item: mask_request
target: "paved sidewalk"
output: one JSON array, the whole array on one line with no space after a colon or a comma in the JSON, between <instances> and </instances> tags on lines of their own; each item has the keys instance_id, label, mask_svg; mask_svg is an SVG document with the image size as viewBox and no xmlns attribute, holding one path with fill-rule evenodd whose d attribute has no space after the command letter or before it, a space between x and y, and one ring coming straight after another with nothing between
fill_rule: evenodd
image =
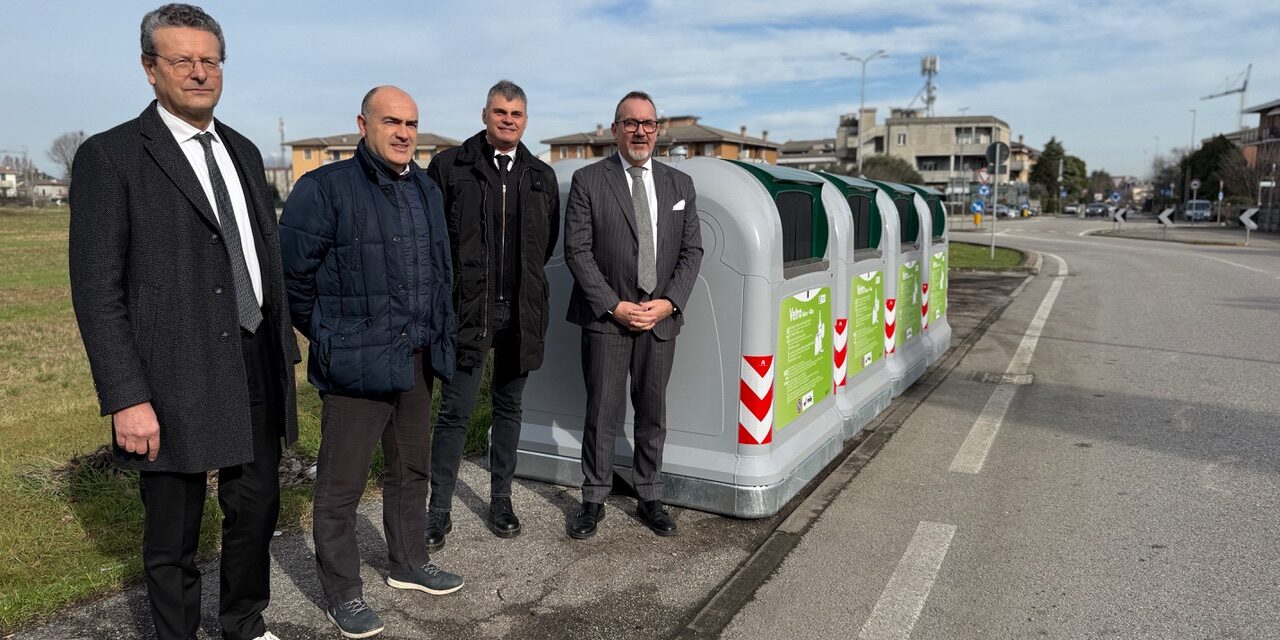
<instances>
[{"instance_id":1,"label":"paved sidewalk","mask_svg":"<svg viewBox=\"0 0 1280 640\"><path fill-rule=\"evenodd\" d=\"M615 494L609 498L599 534L589 541L572 541L565 533L566 519L578 509L579 490L523 480L516 481L513 498L525 533L511 541L495 538L486 528L488 476L480 458L464 462L456 497L454 531L432 561L467 578L466 587L453 595L436 597L394 590L385 585L385 545L381 533L381 501L376 495L362 502L358 526L366 598L387 624L381 638L446 638L456 640L491 638L663 638L673 636L722 584L759 547L799 499L775 517L759 520L739 520L683 509L671 509L681 529L675 538L659 538L647 530L635 516L635 498ZM273 602L265 614L270 629L283 640L341 637L323 615L310 532L289 532L273 542ZM69 640L153 638L144 590L138 587L60 612L51 623L16 633L13 640ZM960 344L1024 280L1021 274L952 274L948 316L953 329L953 345ZM218 576L216 562L205 562L202 638L220 638L216 615Z\"/></svg>"}]
</instances>

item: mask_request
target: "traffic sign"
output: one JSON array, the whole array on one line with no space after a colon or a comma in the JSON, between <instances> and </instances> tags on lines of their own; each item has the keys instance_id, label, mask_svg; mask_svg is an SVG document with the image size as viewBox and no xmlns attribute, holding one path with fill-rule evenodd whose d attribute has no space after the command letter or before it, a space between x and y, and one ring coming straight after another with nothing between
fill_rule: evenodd
<instances>
[{"instance_id":1,"label":"traffic sign","mask_svg":"<svg viewBox=\"0 0 1280 640\"><path fill-rule=\"evenodd\" d=\"M1114 221L1118 223L1122 223L1126 222L1125 217L1128 211L1127 207L1116 210L1112 215Z\"/></svg>"},{"instance_id":2,"label":"traffic sign","mask_svg":"<svg viewBox=\"0 0 1280 640\"><path fill-rule=\"evenodd\" d=\"M1161 224L1167 226L1171 226L1173 223L1169 217L1175 210L1172 206L1164 210L1158 215L1158 219Z\"/></svg>"},{"instance_id":3,"label":"traffic sign","mask_svg":"<svg viewBox=\"0 0 1280 640\"><path fill-rule=\"evenodd\" d=\"M1065 198L1068 196L1068 192L1065 188L1060 191L1060 197Z\"/></svg>"},{"instance_id":4,"label":"traffic sign","mask_svg":"<svg viewBox=\"0 0 1280 640\"><path fill-rule=\"evenodd\" d=\"M1190 184L1191 189L1198 190L1201 186L1201 181L1198 179L1193 179Z\"/></svg>"},{"instance_id":5,"label":"traffic sign","mask_svg":"<svg viewBox=\"0 0 1280 640\"><path fill-rule=\"evenodd\" d=\"M1010 158L1010 148L1008 144L1003 142L994 142L987 147L986 156L989 163L993 165L1001 165Z\"/></svg>"},{"instance_id":6,"label":"traffic sign","mask_svg":"<svg viewBox=\"0 0 1280 640\"><path fill-rule=\"evenodd\" d=\"M1110 198L1113 202L1118 203L1121 199L1121 194L1117 191L1111 193Z\"/></svg>"},{"instance_id":7,"label":"traffic sign","mask_svg":"<svg viewBox=\"0 0 1280 640\"><path fill-rule=\"evenodd\" d=\"M990 188L988 185L984 184L980 186L978 191L981 196L985 197L990 195Z\"/></svg>"},{"instance_id":8,"label":"traffic sign","mask_svg":"<svg viewBox=\"0 0 1280 640\"><path fill-rule=\"evenodd\" d=\"M984 202L981 200L976 200L972 202L970 208L972 213L983 213L985 208Z\"/></svg>"},{"instance_id":9,"label":"traffic sign","mask_svg":"<svg viewBox=\"0 0 1280 640\"><path fill-rule=\"evenodd\" d=\"M1257 229L1257 224L1252 220L1252 216L1258 211L1258 208L1249 208L1239 216L1239 221L1250 231Z\"/></svg>"}]
</instances>

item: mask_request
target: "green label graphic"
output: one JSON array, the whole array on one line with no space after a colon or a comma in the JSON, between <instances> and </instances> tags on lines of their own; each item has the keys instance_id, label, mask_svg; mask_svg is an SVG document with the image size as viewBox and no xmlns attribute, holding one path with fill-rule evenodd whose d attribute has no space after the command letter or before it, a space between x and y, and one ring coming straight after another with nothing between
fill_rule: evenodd
<instances>
[{"instance_id":1,"label":"green label graphic","mask_svg":"<svg viewBox=\"0 0 1280 640\"><path fill-rule=\"evenodd\" d=\"M829 287L820 287L783 298L780 311L775 384L775 429L781 429L832 393L833 377L833 333Z\"/></svg>"},{"instance_id":2,"label":"green label graphic","mask_svg":"<svg viewBox=\"0 0 1280 640\"><path fill-rule=\"evenodd\" d=\"M896 308L896 345L900 346L919 335L921 330L921 267L919 259L905 262L900 268Z\"/></svg>"},{"instance_id":3,"label":"green label graphic","mask_svg":"<svg viewBox=\"0 0 1280 640\"><path fill-rule=\"evenodd\" d=\"M946 248L934 253L930 263L929 304L930 322L941 319L946 311L948 283L948 252Z\"/></svg>"},{"instance_id":4,"label":"green label graphic","mask_svg":"<svg viewBox=\"0 0 1280 640\"><path fill-rule=\"evenodd\" d=\"M852 280L850 319L850 334L848 342L847 364L847 374L850 378L875 362L883 358L884 353L883 300L883 271L874 271L855 276Z\"/></svg>"}]
</instances>

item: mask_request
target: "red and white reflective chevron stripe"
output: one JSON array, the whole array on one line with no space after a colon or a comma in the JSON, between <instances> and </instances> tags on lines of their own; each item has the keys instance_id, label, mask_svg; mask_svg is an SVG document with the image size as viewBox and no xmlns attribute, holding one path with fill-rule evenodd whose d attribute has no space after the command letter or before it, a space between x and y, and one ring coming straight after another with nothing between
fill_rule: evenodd
<instances>
[{"instance_id":1,"label":"red and white reflective chevron stripe","mask_svg":"<svg viewBox=\"0 0 1280 640\"><path fill-rule=\"evenodd\" d=\"M743 356L742 361L740 383L740 395L738 444L759 445L771 443L774 419L774 355L763 356Z\"/></svg>"},{"instance_id":2,"label":"red and white reflective chevron stripe","mask_svg":"<svg viewBox=\"0 0 1280 640\"><path fill-rule=\"evenodd\" d=\"M921 284L922 298L921 312L922 318L922 329L927 329L928 325L928 314L929 304L928 291L929 283L925 282Z\"/></svg>"},{"instance_id":3,"label":"red and white reflective chevron stripe","mask_svg":"<svg viewBox=\"0 0 1280 640\"><path fill-rule=\"evenodd\" d=\"M847 379L847 358L848 324L848 318L837 318L834 323L835 332L833 339L834 364L833 389L846 385Z\"/></svg>"},{"instance_id":4,"label":"red and white reflective chevron stripe","mask_svg":"<svg viewBox=\"0 0 1280 640\"><path fill-rule=\"evenodd\" d=\"M885 353L886 355L895 353L896 347L895 333L896 327L896 298L885 298Z\"/></svg>"}]
</instances>

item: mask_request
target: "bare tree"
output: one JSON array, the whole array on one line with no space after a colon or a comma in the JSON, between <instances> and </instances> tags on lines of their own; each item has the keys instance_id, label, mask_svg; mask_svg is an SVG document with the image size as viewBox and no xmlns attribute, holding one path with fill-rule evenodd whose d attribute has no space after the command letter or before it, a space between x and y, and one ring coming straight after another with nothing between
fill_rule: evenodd
<instances>
[{"instance_id":1,"label":"bare tree","mask_svg":"<svg viewBox=\"0 0 1280 640\"><path fill-rule=\"evenodd\" d=\"M73 160L78 149L85 139L85 134L82 130L65 133L55 138L47 154L49 159L60 164L64 169L64 178L70 180Z\"/></svg>"},{"instance_id":2,"label":"bare tree","mask_svg":"<svg viewBox=\"0 0 1280 640\"><path fill-rule=\"evenodd\" d=\"M1227 193L1232 194L1233 198L1243 201L1254 202L1258 196L1260 181L1275 176L1276 168L1280 163L1280 145L1258 145L1256 156L1252 165L1246 161L1244 154L1238 149L1227 155L1221 166L1221 175L1226 184Z\"/></svg>"}]
</instances>

